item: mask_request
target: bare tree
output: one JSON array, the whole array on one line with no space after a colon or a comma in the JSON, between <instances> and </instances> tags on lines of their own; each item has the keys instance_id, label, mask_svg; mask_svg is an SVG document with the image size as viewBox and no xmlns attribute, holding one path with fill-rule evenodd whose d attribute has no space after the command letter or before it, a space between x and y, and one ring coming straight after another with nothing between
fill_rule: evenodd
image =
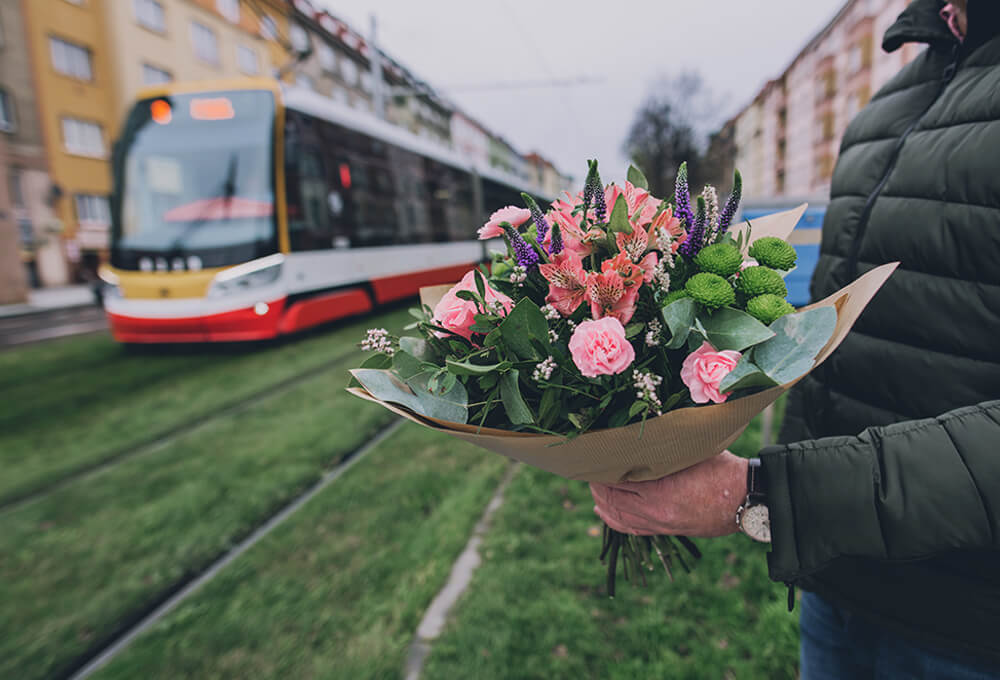
<instances>
[{"instance_id":1,"label":"bare tree","mask_svg":"<svg viewBox=\"0 0 1000 680\"><path fill-rule=\"evenodd\" d=\"M625 152L645 174L655 195L666 197L672 195L676 171L681 162L687 161L691 186L694 191L707 181L719 181L717 177L708 176L709 165L718 168L718 163L705 164L705 157L708 133L716 122L719 106L698 72L683 72L673 77L661 76L654 81L644 102L636 113L623 147Z\"/></svg>"}]
</instances>

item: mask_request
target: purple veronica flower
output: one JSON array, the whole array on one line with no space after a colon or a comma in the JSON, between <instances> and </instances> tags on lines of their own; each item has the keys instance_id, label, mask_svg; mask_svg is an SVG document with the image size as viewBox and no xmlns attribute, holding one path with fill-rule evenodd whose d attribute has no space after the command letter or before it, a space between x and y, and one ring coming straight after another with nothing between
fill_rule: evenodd
<instances>
[{"instance_id":1,"label":"purple veronica flower","mask_svg":"<svg viewBox=\"0 0 1000 680\"><path fill-rule=\"evenodd\" d=\"M530 244L526 242L520 233L507 222L503 222L501 226L507 236L515 255L518 264L529 271L538 265L539 261L539 255Z\"/></svg>"}]
</instances>

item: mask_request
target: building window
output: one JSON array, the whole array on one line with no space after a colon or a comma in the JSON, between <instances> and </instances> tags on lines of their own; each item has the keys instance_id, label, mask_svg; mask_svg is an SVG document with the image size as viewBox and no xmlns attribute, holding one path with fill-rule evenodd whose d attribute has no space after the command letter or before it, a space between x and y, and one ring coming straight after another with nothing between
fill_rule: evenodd
<instances>
[{"instance_id":1,"label":"building window","mask_svg":"<svg viewBox=\"0 0 1000 680\"><path fill-rule=\"evenodd\" d=\"M239 21L240 17L240 13L239 0L216 0L216 7L220 14L230 21L235 23Z\"/></svg>"},{"instance_id":2,"label":"building window","mask_svg":"<svg viewBox=\"0 0 1000 680\"><path fill-rule=\"evenodd\" d=\"M173 76L167 71L158 67L148 64L143 64L142 77L144 85L154 85L171 82Z\"/></svg>"},{"instance_id":3,"label":"building window","mask_svg":"<svg viewBox=\"0 0 1000 680\"><path fill-rule=\"evenodd\" d=\"M237 60L240 70L247 75L258 75L260 71L259 57L256 51L243 45L237 45Z\"/></svg>"},{"instance_id":4,"label":"building window","mask_svg":"<svg viewBox=\"0 0 1000 680\"><path fill-rule=\"evenodd\" d=\"M300 73L296 77L296 84L301 87L305 88L311 91L315 91L315 85L311 77L305 74Z\"/></svg>"},{"instance_id":5,"label":"building window","mask_svg":"<svg viewBox=\"0 0 1000 680\"><path fill-rule=\"evenodd\" d=\"M65 149L73 154L97 157L103 157L105 153L103 130L99 124L72 118L62 118L62 126Z\"/></svg>"},{"instance_id":6,"label":"building window","mask_svg":"<svg viewBox=\"0 0 1000 680\"><path fill-rule=\"evenodd\" d=\"M265 15L260 20L260 33L265 39L272 40L276 40L278 37L278 32L276 22L271 16Z\"/></svg>"},{"instance_id":7,"label":"building window","mask_svg":"<svg viewBox=\"0 0 1000 680\"><path fill-rule=\"evenodd\" d=\"M292 46L295 51L301 53L307 51L309 46L309 38L305 29L298 24L291 24L289 36Z\"/></svg>"},{"instance_id":8,"label":"building window","mask_svg":"<svg viewBox=\"0 0 1000 680\"><path fill-rule=\"evenodd\" d=\"M342 62L342 76L346 83L352 86L357 84L359 70L356 62L350 59L344 59Z\"/></svg>"},{"instance_id":9,"label":"building window","mask_svg":"<svg viewBox=\"0 0 1000 680\"><path fill-rule=\"evenodd\" d=\"M59 73L82 80L89 81L93 79L91 56L90 49L58 38L50 38L50 49L53 66Z\"/></svg>"},{"instance_id":10,"label":"building window","mask_svg":"<svg viewBox=\"0 0 1000 680\"><path fill-rule=\"evenodd\" d=\"M360 75L361 86L362 90L366 93L372 93L373 89L373 81L372 74L368 71L363 71Z\"/></svg>"},{"instance_id":11,"label":"building window","mask_svg":"<svg viewBox=\"0 0 1000 680\"><path fill-rule=\"evenodd\" d=\"M134 0L134 10L136 19L139 24L149 29L163 34L166 30L164 11L162 4L156 0Z\"/></svg>"},{"instance_id":12,"label":"building window","mask_svg":"<svg viewBox=\"0 0 1000 680\"><path fill-rule=\"evenodd\" d=\"M324 42L319 44L318 53L319 62L324 71L333 73L336 69L336 59L334 51L332 47Z\"/></svg>"},{"instance_id":13,"label":"building window","mask_svg":"<svg viewBox=\"0 0 1000 680\"><path fill-rule=\"evenodd\" d=\"M15 119L13 101L12 97L4 90L0 89L0 131L11 132L15 129Z\"/></svg>"},{"instance_id":14,"label":"building window","mask_svg":"<svg viewBox=\"0 0 1000 680\"><path fill-rule=\"evenodd\" d=\"M192 39L196 56L203 61L217 66L220 62L218 40L216 34L212 29L192 20L191 27L191 31Z\"/></svg>"},{"instance_id":15,"label":"building window","mask_svg":"<svg viewBox=\"0 0 1000 680\"><path fill-rule=\"evenodd\" d=\"M110 224L110 211L107 197L99 195L79 194L75 196L76 213L78 222L82 224L98 225L105 226Z\"/></svg>"}]
</instances>

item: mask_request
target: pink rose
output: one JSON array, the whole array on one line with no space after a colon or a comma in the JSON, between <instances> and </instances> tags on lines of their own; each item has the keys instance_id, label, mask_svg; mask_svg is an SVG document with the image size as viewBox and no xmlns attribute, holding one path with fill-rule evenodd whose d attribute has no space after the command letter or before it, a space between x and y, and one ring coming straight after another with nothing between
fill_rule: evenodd
<instances>
[{"instance_id":1,"label":"pink rose","mask_svg":"<svg viewBox=\"0 0 1000 680\"><path fill-rule=\"evenodd\" d=\"M620 374L634 362L635 354L633 347L626 337L624 325L616 318L609 316L601 319L585 321L577 326L569 342L569 347L574 363L585 377L593 378L602 375Z\"/></svg>"},{"instance_id":2,"label":"pink rose","mask_svg":"<svg viewBox=\"0 0 1000 680\"><path fill-rule=\"evenodd\" d=\"M433 314L433 323L466 338L471 339L472 332L470 328L475 322L474 318L478 310L475 302L464 300L458 297L457 293L462 290L476 291L474 270L470 270L459 283L452 287L441 299L435 307ZM487 304L499 302L505 313L510 311L514 302L508 297L492 289L487 282L485 299Z\"/></svg>"},{"instance_id":3,"label":"pink rose","mask_svg":"<svg viewBox=\"0 0 1000 680\"><path fill-rule=\"evenodd\" d=\"M716 351L707 341L685 359L682 365L681 374L682 381L689 388L693 401L697 403L706 403L710 400L717 404L726 401L728 394L721 394L718 389L719 385L725 376L729 374L741 359L741 353L733 350Z\"/></svg>"},{"instance_id":4,"label":"pink rose","mask_svg":"<svg viewBox=\"0 0 1000 680\"><path fill-rule=\"evenodd\" d=\"M503 229L499 226L503 222L509 222L515 229L527 221L532 216L528 209L520 208L513 206L507 206L494 212L487 223L478 230L478 239L483 240L502 237Z\"/></svg>"}]
</instances>

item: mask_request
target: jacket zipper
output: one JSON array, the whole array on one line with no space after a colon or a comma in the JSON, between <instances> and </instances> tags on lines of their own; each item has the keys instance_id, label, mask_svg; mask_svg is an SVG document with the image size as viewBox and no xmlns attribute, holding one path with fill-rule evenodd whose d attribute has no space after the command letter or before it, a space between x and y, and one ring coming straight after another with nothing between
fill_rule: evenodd
<instances>
[{"instance_id":1,"label":"jacket zipper","mask_svg":"<svg viewBox=\"0 0 1000 680\"><path fill-rule=\"evenodd\" d=\"M960 61L960 44L956 43L953 49L951 62L944 69L938 91L924 109L908 126L898 140L894 148L888 165L878 184L868 197L860 217L856 233L849 252L847 264L847 282L855 279L857 275L858 259L861 245L875 202L887 183L894 169L903 146L906 140L941 96L955 75Z\"/></svg>"}]
</instances>

